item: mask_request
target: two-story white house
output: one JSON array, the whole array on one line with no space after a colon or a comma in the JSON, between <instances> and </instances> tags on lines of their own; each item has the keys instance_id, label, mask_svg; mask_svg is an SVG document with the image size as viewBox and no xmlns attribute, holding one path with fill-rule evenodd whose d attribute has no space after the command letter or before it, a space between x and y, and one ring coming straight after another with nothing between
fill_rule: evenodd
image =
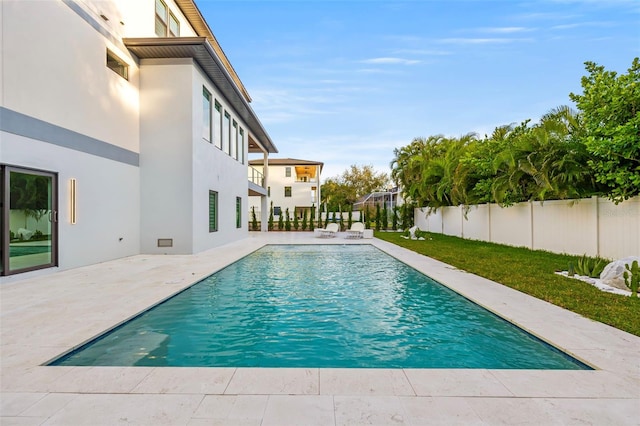
<instances>
[{"instance_id":1,"label":"two-story white house","mask_svg":"<svg viewBox=\"0 0 640 426\"><path fill-rule=\"evenodd\" d=\"M322 162L288 158L268 158L265 174L264 159L250 160L249 165L264 174L268 175L268 186L267 184L269 206L273 203L275 221L289 209L291 219L295 216L302 220L305 210L310 219L312 207L315 207L315 221L319 216L318 203L321 195L320 190L320 177L323 166ZM264 217L264 208L257 197L250 197L250 210L255 207L256 215L260 212L260 217Z\"/></svg>"},{"instance_id":2,"label":"two-story white house","mask_svg":"<svg viewBox=\"0 0 640 426\"><path fill-rule=\"evenodd\" d=\"M267 199L267 183L263 179L260 186L248 180L248 153L260 153L265 158L278 151L250 105L250 96L219 45L194 0L70 0L32 1L4 0L0 2L0 37L2 45L0 68L0 179L2 183L0 241L0 280L86 265L137 254L191 254L247 237L247 213L249 193Z\"/></svg>"}]
</instances>

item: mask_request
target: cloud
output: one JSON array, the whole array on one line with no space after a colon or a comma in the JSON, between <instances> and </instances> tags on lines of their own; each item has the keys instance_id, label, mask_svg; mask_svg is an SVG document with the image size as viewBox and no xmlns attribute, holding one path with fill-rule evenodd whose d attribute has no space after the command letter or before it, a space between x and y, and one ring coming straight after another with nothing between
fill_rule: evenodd
<instances>
[{"instance_id":1,"label":"cloud","mask_svg":"<svg viewBox=\"0 0 640 426\"><path fill-rule=\"evenodd\" d=\"M373 58L360 61L361 63L372 64L391 64L412 65L422 62L418 60L413 60L394 57L380 57L378 58Z\"/></svg>"},{"instance_id":2,"label":"cloud","mask_svg":"<svg viewBox=\"0 0 640 426\"><path fill-rule=\"evenodd\" d=\"M605 21L588 21L586 22L580 22L565 24L556 25L551 27L552 29L557 30L565 30L583 27L609 27L614 25L613 23Z\"/></svg>"},{"instance_id":3,"label":"cloud","mask_svg":"<svg viewBox=\"0 0 640 426\"><path fill-rule=\"evenodd\" d=\"M534 30L533 28L521 27L491 27L487 28L481 28L480 31L488 33L507 34L526 32L529 32Z\"/></svg>"},{"instance_id":4,"label":"cloud","mask_svg":"<svg viewBox=\"0 0 640 426\"><path fill-rule=\"evenodd\" d=\"M393 53L402 54L414 55L427 56L446 56L451 55L454 53L449 51L444 50L422 49L398 49Z\"/></svg>"},{"instance_id":5,"label":"cloud","mask_svg":"<svg viewBox=\"0 0 640 426\"><path fill-rule=\"evenodd\" d=\"M520 38L446 38L438 40L441 43L446 44L467 45L490 44L505 44L522 41L530 41L530 39Z\"/></svg>"},{"instance_id":6,"label":"cloud","mask_svg":"<svg viewBox=\"0 0 640 426\"><path fill-rule=\"evenodd\" d=\"M313 91L305 90L304 92L309 94L304 96L292 91L277 89L254 89L252 93L254 109L260 112L261 121L266 124L273 123L282 123L297 120L302 117L334 114L336 110L325 107L328 105L335 105L341 99L334 95L330 96L315 94L314 96Z\"/></svg>"}]
</instances>

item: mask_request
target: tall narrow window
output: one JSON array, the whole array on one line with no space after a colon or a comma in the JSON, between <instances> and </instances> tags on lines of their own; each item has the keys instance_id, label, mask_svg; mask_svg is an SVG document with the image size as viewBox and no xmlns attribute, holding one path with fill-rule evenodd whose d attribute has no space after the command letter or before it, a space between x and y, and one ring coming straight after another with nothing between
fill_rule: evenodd
<instances>
[{"instance_id":1,"label":"tall narrow window","mask_svg":"<svg viewBox=\"0 0 640 426\"><path fill-rule=\"evenodd\" d=\"M287 197L291 197L291 189L293 189L289 186L285 186L284 189L284 196Z\"/></svg>"},{"instance_id":2,"label":"tall narrow window","mask_svg":"<svg viewBox=\"0 0 640 426\"><path fill-rule=\"evenodd\" d=\"M106 57L106 61L107 67L128 81L128 65L124 61L117 57L114 53L107 49Z\"/></svg>"},{"instance_id":3,"label":"tall narrow window","mask_svg":"<svg viewBox=\"0 0 640 426\"><path fill-rule=\"evenodd\" d=\"M240 197L236 197L236 228L241 228L242 226L242 217L241 213L242 209L242 198Z\"/></svg>"},{"instance_id":4,"label":"tall narrow window","mask_svg":"<svg viewBox=\"0 0 640 426\"><path fill-rule=\"evenodd\" d=\"M155 5L155 32L157 36L162 37L166 37L168 25L167 26L168 16L168 9L165 3L161 0L156 0Z\"/></svg>"},{"instance_id":5,"label":"tall narrow window","mask_svg":"<svg viewBox=\"0 0 640 426\"><path fill-rule=\"evenodd\" d=\"M285 170L285 177L291 177L291 167L286 167Z\"/></svg>"},{"instance_id":6,"label":"tall narrow window","mask_svg":"<svg viewBox=\"0 0 640 426\"><path fill-rule=\"evenodd\" d=\"M245 148L244 129L240 127L239 132L239 153L240 161L243 165L245 161L245 159L244 161L245 153Z\"/></svg>"},{"instance_id":7,"label":"tall narrow window","mask_svg":"<svg viewBox=\"0 0 640 426\"><path fill-rule=\"evenodd\" d=\"M212 129L211 122L211 94L203 86L203 112L202 110L203 118L203 130L202 137L207 141L211 142Z\"/></svg>"},{"instance_id":8,"label":"tall narrow window","mask_svg":"<svg viewBox=\"0 0 640 426\"><path fill-rule=\"evenodd\" d=\"M215 191L209 191L209 232L216 232L218 229L218 214L217 216L218 208L218 193Z\"/></svg>"},{"instance_id":9,"label":"tall narrow window","mask_svg":"<svg viewBox=\"0 0 640 426\"><path fill-rule=\"evenodd\" d=\"M175 16L170 11L169 18L169 36L172 37L178 37L180 32L180 26L179 22Z\"/></svg>"},{"instance_id":10,"label":"tall narrow window","mask_svg":"<svg viewBox=\"0 0 640 426\"><path fill-rule=\"evenodd\" d=\"M231 136L230 149L230 156L236 159L237 159L237 149L238 129L238 125L237 123L234 119L232 122Z\"/></svg>"},{"instance_id":11,"label":"tall narrow window","mask_svg":"<svg viewBox=\"0 0 640 426\"><path fill-rule=\"evenodd\" d=\"M223 136L223 140L222 141L223 145L223 149L225 153L229 154L230 150L230 134L231 130L230 121L230 115L225 110L224 116L222 136Z\"/></svg>"},{"instance_id":12,"label":"tall narrow window","mask_svg":"<svg viewBox=\"0 0 640 426\"><path fill-rule=\"evenodd\" d=\"M216 101L215 103L215 107L214 124L217 128L214 133L215 141L215 146L220 149L222 149L222 108L221 104Z\"/></svg>"}]
</instances>

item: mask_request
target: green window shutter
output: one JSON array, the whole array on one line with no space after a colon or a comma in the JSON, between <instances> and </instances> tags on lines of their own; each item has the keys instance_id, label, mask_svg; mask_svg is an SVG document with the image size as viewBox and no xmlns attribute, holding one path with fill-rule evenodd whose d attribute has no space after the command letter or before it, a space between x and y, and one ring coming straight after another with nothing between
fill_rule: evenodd
<instances>
[{"instance_id":1,"label":"green window shutter","mask_svg":"<svg viewBox=\"0 0 640 426\"><path fill-rule=\"evenodd\" d=\"M241 212L242 201L241 197L236 197L236 226L237 228L241 228L242 224L241 223L242 219Z\"/></svg>"},{"instance_id":2,"label":"green window shutter","mask_svg":"<svg viewBox=\"0 0 640 426\"><path fill-rule=\"evenodd\" d=\"M217 216L218 204L218 193L214 191L209 191L209 232L216 232L218 227L218 220Z\"/></svg>"}]
</instances>

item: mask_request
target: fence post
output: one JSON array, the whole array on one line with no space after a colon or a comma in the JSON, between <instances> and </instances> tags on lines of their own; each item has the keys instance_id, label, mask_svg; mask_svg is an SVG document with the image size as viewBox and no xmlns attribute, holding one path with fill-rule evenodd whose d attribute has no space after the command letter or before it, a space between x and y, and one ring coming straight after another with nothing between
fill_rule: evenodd
<instances>
[{"instance_id":1,"label":"fence post","mask_svg":"<svg viewBox=\"0 0 640 426\"><path fill-rule=\"evenodd\" d=\"M534 241L534 214L533 201L529 200L530 210L530 246L531 250L535 250Z\"/></svg>"},{"instance_id":2,"label":"fence post","mask_svg":"<svg viewBox=\"0 0 640 426\"><path fill-rule=\"evenodd\" d=\"M596 230L595 228L596 236L595 234L596 242L596 256L600 258L600 225L599 204L599 197L597 196L593 196L594 199L595 197L595 214Z\"/></svg>"}]
</instances>

